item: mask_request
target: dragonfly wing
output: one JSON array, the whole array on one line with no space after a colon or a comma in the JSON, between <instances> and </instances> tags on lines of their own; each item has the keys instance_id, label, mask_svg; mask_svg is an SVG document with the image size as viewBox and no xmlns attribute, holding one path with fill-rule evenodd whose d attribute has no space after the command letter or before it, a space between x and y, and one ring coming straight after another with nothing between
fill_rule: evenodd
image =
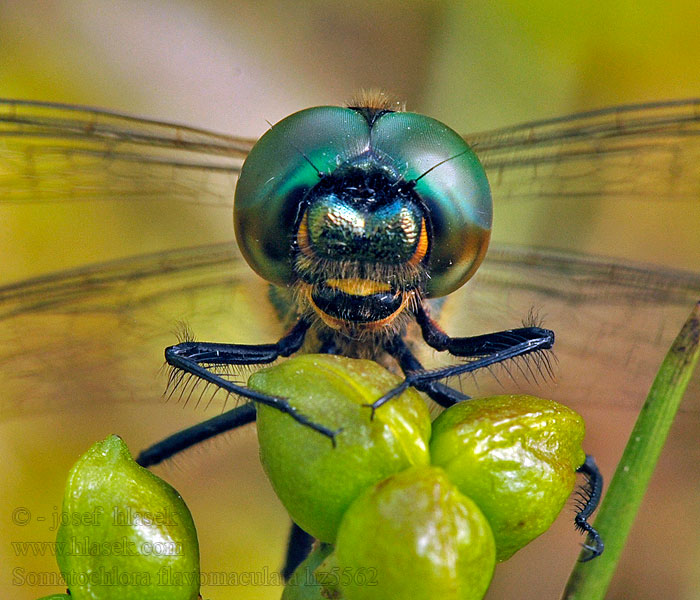
<instances>
[{"instance_id":1,"label":"dragonfly wing","mask_svg":"<svg viewBox=\"0 0 700 600\"><path fill-rule=\"evenodd\" d=\"M511 127L464 137L478 154L489 175L499 201L514 199L531 199L542 196L591 198L604 196L629 197L640 199L653 197L697 200L700 195L700 141L700 99L615 107Z\"/></svg>"},{"instance_id":2,"label":"dragonfly wing","mask_svg":"<svg viewBox=\"0 0 700 600\"><path fill-rule=\"evenodd\" d=\"M184 201L199 204L221 204L231 208L231 183L255 140L227 136L184 126L133 117L103 110L51 103L0 100L0 147L3 159L0 175L0 187L3 191L2 202L55 202L69 200L101 200L112 198L147 201L160 193L174 201Z\"/></svg>"},{"instance_id":3,"label":"dragonfly wing","mask_svg":"<svg viewBox=\"0 0 700 600\"><path fill-rule=\"evenodd\" d=\"M64 269L146 253L233 240L232 215L233 195L239 170L254 141L95 109L35 102L0 101L0 207L4 227L3 252L12 249L19 260L0 266L0 281L7 282Z\"/></svg>"},{"instance_id":4,"label":"dragonfly wing","mask_svg":"<svg viewBox=\"0 0 700 600\"><path fill-rule=\"evenodd\" d=\"M700 216L700 100L687 100L618 107L513 127L467 137L488 172L494 199L494 244L477 276L445 304L446 313L452 310L456 332L469 334L519 325L531 310L558 335L554 351L558 360L554 384L539 390L568 402L637 406L645 397L656 369L694 303L700 299L700 238L696 235ZM690 404L699 405L697 377L688 394ZM661 266L638 265L639 261L681 266L693 272L683 272Z\"/></svg>"},{"instance_id":5,"label":"dragonfly wing","mask_svg":"<svg viewBox=\"0 0 700 600\"><path fill-rule=\"evenodd\" d=\"M511 244L552 247L574 251L681 267L696 270L700 259L700 244L695 225L700 222L700 100L688 100L613 108L513 127L467 137L487 170L494 200L494 241Z\"/></svg>"},{"instance_id":6,"label":"dragonfly wing","mask_svg":"<svg viewBox=\"0 0 700 600\"><path fill-rule=\"evenodd\" d=\"M124 208L122 226L133 229L135 221L148 223L138 251L201 243L202 231L215 240L213 229L199 229L192 224L207 214L224 227L223 240L231 237L229 214L235 177L253 141L92 109L34 102L0 101L1 206L5 215L15 209L25 214L35 206L44 221L52 206L82 201L79 221L96 206L111 203ZM150 343L160 366L160 350L173 341L172 332L178 319L200 319L246 326L231 298L243 304L247 298L260 298L265 292L237 254L218 248L208 259L201 249L161 254L33 281L3 290L2 319L16 345L7 347L8 359L19 367L11 371L31 388L51 382L51 377L36 377L44 383L27 384L38 371L26 365L47 365L42 357L53 356L53 374L74 382L100 371L95 365L124 365L117 370L133 383L111 393L134 399L146 365L143 346ZM477 278L446 303L446 316L454 306L455 333L476 333L518 325L532 307L557 334L557 357L576 362L575 373L584 373L586 363L609 370L615 364L618 378L626 376L622 366L654 370L659 347L664 349L681 314L698 296L693 277L688 285L670 271L627 268L618 260L610 262L537 251L529 247L514 251L492 249ZM517 199L527 206L543 198L556 202L556 213L568 220L564 202L573 198L578 205L589 206L596 201L617 204L629 198L648 206L660 198L667 209L670 202L685 202L689 210L697 210L700 185L698 102L689 101L613 109L521 126L469 137L489 172L498 213L512 212ZM45 257L70 248L79 234L66 227L72 243L55 238L61 228L50 220L51 232L33 255ZM593 389L561 374L566 365L560 364L558 381L562 392L568 388L573 401ZM201 338L244 341L255 329L220 336L213 325L194 329ZM195 290L212 294L208 302L225 304L219 312L197 308L201 299L184 299ZM638 393L622 386L613 400L627 402ZM182 215L171 208L190 205L193 213ZM89 226L104 235L110 225ZM639 281L655 282L651 293ZM659 296L658 289L673 290L671 296ZM267 335L256 335L250 341L268 341ZM38 344L43 330L50 343ZM92 370L76 366L89 360ZM637 386L633 370L628 384ZM103 259L116 244L107 244ZM575 322L585 323L588 328L570 326ZM99 320L111 318L111 328Z\"/></svg>"},{"instance_id":7,"label":"dragonfly wing","mask_svg":"<svg viewBox=\"0 0 700 600\"><path fill-rule=\"evenodd\" d=\"M537 360L525 360L493 369L492 373L475 378L476 389L464 380L465 388L480 393L507 393L515 387L583 408L590 405L640 408L660 363L700 294L700 274L548 250L540 250L496 245L490 249L486 260L473 280L446 300L441 310L441 322L450 335L472 335L518 326L527 321L535 321L555 331L554 360L547 364L538 364ZM700 377L695 376L687 395L687 408L697 410L700 405ZM547 373L548 366L553 370L553 376Z\"/></svg>"},{"instance_id":8,"label":"dragonfly wing","mask_svg":"<svg viewBox=\"0 0 700 600\"><path fill-rule=\"evenodd\" d=\"M0 356L3 374L3 392L0 404L0 417L5 418L90 405L160 400L168 378L159 371L164 364L163 349L179 341L177 333L185 326L199 339L245 342L275 341L281 335L281 328L267 299L267 284L255 276L229 244L143 256L41 278L0 289L0 328L3 340ZM175 399L200 399L201 386L192 392L184 386L178 389ZM206 403L211 395L202 395Z\"/></svg>"}]
</instances>

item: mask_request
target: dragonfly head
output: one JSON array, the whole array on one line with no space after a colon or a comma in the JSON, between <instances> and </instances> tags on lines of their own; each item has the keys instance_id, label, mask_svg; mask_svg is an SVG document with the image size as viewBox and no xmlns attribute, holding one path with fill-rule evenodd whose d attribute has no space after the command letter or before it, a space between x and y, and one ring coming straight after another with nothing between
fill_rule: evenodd
<instances>
[{"instance_id":1,"label":"dragonfly head","mask_svg":"<svg viewBox=\"0 0 700 600\"><path fill-rule=\"evenodd\" d=\"M459 135L439 121L413 113L338 107L319 107L299 111L272 127L255 145L241 170L234 203L234 223L239 246L249 264L260 276L277 285L299 285L305 299L329 326L338 328L338 323L354 323L369 328L382 327L404 311L413 298L443 296L460 287L474 274L485 254L489 242L492 211L490 191L483 168L473 152Z\"/></svg>"}]
</instances>

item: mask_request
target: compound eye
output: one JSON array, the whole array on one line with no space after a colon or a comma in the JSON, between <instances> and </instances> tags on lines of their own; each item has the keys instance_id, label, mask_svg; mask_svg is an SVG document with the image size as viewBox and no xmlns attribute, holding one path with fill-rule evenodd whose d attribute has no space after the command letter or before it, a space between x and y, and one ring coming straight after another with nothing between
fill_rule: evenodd
<instances>
[{"instance_id":1,"label":"compound eye","mask_svg":"<svg viewBox=\"0 0 700 600\"><path fill-rule=\"evenodd\" d=\"M235 192L234 209L234 225L237 242L246 261L261 277L275 284L284 285L293 281L292 246L300 205L308 191L320 181L320 175L332 173L340 164L368 150L370 142L370 125L359 112L347 108L326 106L302 110L280 121L261 137L251 151L242 168Z\"/></svg>"},{"instance_id":2,"label":"compound eye","mask_svg":"<svg viewBox=\"0 0 700 600\"><path fill-rule=\"evenodd\" d=\"M430 278L426 287L426 294L433 297L444 296L459 288L473 275L483 259L489 242L492 219L492 203L490 189L485 172L476 155L457 133L439 121L416 113L396 112L383 114L372 124L371 145L375 152L391 157L394 167L404 180L415 181L415 190L424 205L424 209L431 226L430 251L426 266Z\"/></svg>"}]
</instances>

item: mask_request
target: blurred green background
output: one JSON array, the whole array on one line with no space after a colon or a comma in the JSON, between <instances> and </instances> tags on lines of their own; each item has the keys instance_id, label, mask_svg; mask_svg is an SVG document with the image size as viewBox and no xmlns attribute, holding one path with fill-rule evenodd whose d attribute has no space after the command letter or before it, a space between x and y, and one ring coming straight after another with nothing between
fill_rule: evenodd
<instances>
[{"instance_id":1,"label":"blurred green background","mask_svg":"<svg viewBox=\"0 0 700 600\"><path fill-rule=\"evenodd\" d=\"M277 1L203 1L103 2L73 0L38 2L0 0L0 96L92 105L254 138L282 117L306 106L343 103L361 88L380 87L407 101L409 109L435 116L460 132L477 131L616 104L696 96L700 88L700 39L697 28L697 2L615 1L604 3L566 3L547 1L462 2L358 0L293 3ZM161 405L140 407L136 416L134 405L91 414L64 412L0 422L4 482L0 497L0 591L8 598L34 599L57 589L13 582L15 566L34 572L56 571L52 557L20 557L9 542L54 540L45 523L20 528L10 520L14 508L26 505L33 513L49 515L59 505L69 465L95 440L113 432L124 433L134 452L154 438L202 419L202 413ZM182 493L193 511L200 533L204 570L254 574L260 584L203 589L204 598L278 598L281 590L264 582L281 563L287 520L258 466L254 431L245 431L188 454L157 470ZM79 205L48 225L42 208L16 208L0 222L0 283L144 251L177 246L180 234L150 222L138 225L130 218ZM556 598L577 552L578 538L564 516L554 530L499 568L489 598ZM700 576L679 568L672 548L647 547L642 538L633 539L609 598L697 598ZM232 238L228 217L212 214L211 228L189 233L202 243ZM696 243L697 223L675 222L669 236ZM676 253L655 257L663 264L689 267L687 245ZM658 528L676 527L660 519Z\"/></svg>"}]
</instances>

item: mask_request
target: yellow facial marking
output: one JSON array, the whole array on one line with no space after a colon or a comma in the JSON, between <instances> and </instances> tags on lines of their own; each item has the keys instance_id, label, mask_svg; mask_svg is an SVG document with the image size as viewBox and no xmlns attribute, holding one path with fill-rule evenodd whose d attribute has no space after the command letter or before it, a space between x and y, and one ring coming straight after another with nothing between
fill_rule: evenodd
<instances>
[{"instance_id":1,"label":"yellow facial marking","mask_svg":"<svg viewBox=\"0 0 700 600\"><path fill-rule=\"evenodd\" d=\"M366 279L356 278L349 278L345 279L330 279L325 282L327 287L339 290L344 293L357 296L367 296L382 292L387 292L391 290L390 284Z\"/></svg>"}]
</instances>

